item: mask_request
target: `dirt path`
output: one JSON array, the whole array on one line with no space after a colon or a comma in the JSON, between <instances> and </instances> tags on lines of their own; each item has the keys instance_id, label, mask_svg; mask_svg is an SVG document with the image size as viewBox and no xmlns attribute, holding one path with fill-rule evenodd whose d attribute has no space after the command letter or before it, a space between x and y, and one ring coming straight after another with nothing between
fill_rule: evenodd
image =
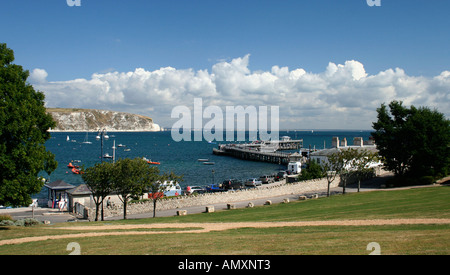
<instances>
[{"instance_id":1,"label":"dirt path","mask_svg":"<svg viewBox=\"0 0 450 275\"><path fill-rule=\"evenodd\" d=\"M221 231L240 228L260 228L283 227L325 226L361 226L384 225L397 225L420 224L450 224L450 219L377 219L375 220L343 220L321 221L280 222L253 222L231 223L170 223L148 224L124 225L110 225L88 226L62 227L49 227L48 230L59 229L57 230L92 231L104 231L102 232L92 232L42 236L20 238L0 241L0 245L17 244L39 241L75 238L80 238L104 236L131 235L166 234L189 233L204 233L214 231ZM184 230L158 231L111 231L103 232L106 230L124 230L147 229L182 229Z\"/></svg>"}]
</instances>

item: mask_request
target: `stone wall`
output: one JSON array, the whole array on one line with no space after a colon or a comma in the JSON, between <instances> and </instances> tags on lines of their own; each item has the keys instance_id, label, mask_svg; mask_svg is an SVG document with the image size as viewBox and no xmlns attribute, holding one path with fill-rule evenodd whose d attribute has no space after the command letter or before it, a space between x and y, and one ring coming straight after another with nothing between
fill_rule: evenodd
<instances>
[{"instance_id":1,"label":"stone wall","mask_svg":"<svg viewBox=\"0 0 450 275\"><path fill-rule=\"evenodd\" d=\"M220 203L227 203L241 201L248 201L265 198L287 195L292 195L327 189L327 182L326 177L322 179L319 179L279 185L264 185L258 188L216 193L208 193L195 196L181 196L165 200L161 200L157 202L157 210L181 209L186 207L208 205ZM127 206L127 213L132 214L149 213L153 212L153 201L145 201L147 202L131 203ZM122 204L118 204L113 208L104 208L104 213L105 217L119 216L123 214ZM339 179L338 178L331 183L331 188L337 187L339 183ZM95 209L91 209L91 213L89 215L91 219L95 217Z\"/></svg>"}]
</instances>

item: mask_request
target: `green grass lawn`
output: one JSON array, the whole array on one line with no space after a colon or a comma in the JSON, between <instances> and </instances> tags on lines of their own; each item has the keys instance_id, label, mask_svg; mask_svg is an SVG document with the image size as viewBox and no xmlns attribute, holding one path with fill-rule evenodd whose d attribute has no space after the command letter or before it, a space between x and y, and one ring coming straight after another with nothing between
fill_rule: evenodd
<instances>
[{"instance_id":1,"label":"green grass lawn","mask_svg":"<svg viewBox=\"0 0 450 275\"><path fill-rule=\"evenodd\" d=\"M72 239L51 240L0 246L0 254L68 254L66 247L69 242L79 242L82 254L221 254L229 255L246 254L369 254L366 248L369 243L376 242L380 244L382 254L450 254L450 225L446 225L391 225L369 226L327 226L256 228L244 228L204 233L190 233L126 236L108 236ZM381 191L349 194L311 200L244 209L240 209L176 217L79 224L70 223L53 225L54 227L67 226L85 226L107 224L178 223L244 222L251 221L263 222L366 219L431 218L450 218L450 186L390 191ZM78 233L82 231L50 230L43 226L30 228L10 227L0 229L0 240L33 236L42 236L59 234Z\"/></svg>"}]
</instances>

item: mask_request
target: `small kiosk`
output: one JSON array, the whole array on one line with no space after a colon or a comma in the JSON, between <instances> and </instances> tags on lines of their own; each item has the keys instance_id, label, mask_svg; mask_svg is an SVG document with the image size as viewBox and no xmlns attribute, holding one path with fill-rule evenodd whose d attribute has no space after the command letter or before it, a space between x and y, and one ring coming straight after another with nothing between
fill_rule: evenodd
<instances>
[{"instance_id":1,"label":"small kiosk","mask_svg":"<svg viewBox=\"0 0 450 275\"><path fill-rule=\"evenodd\" d=\"M77 203L88 207L95 207L95 204L93 204L92 192L89 189L86 184L82 184L80 185L67 191L68 197L68 211L71 212L75 212L79 213L79 211L74 211Z\"/></svg>"},{"instance_id":2,"label":"small kiosk","mask_svg":"<svg viewBox=\"0 0 450 275\"><path fill-rule=\"evenodd\" d=\"M68 197L67 191L74 188L76 186L66 183L65 181L61 180L57 180L50 183L46 183L44 186L48 188L48 207L53 208L58 208L61 210L65 209L67 207Z\"/></svg>"}]
</instances>

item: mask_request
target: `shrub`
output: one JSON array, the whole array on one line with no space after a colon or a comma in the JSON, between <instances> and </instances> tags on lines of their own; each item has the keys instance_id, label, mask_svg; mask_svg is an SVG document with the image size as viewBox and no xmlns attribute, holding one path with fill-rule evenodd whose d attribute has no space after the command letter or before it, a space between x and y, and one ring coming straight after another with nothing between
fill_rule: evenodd
<instances>
[{"instance_id":1,"label":"shrub","mask_svg":"<svg viewBox=\"0 0 450 275\"><path fill-rule=\"evenodd\" d=\"M24 220L25 226L33 226L40 225L41 223L41 222L33 218L28 218Z\"/></svg>"},{"instance_id":2,"label":"shrub","mask_svg":"<svg viewBox=\"0 0 450 275\"><path fill-rule=\"evenodd\" d=\"M298 176L298 180L301 181L315 179L324 177L326 175L321 165L319 164L314 160L313 160L309 162L308 166L304 169L302 169L302 171L300 175Z\"/></svg>"},{"instance_id":3,"label":"shrub","mask_svg":"<svg viewBox=\"0 0 450 275\"><path fill-rule=\"evenodd\" d=\"M41 223L37 220L32 218L25 218L27 219L22 219L15 222L15 225L18 226L24 226L28 227L38 225Z\"/></svg>"},{"instance_id":4,"label":"shrub","mask_svg":"<svg viewBox=\"0 0 450 275\"><path fill-rule=\"evenodd\" d=\"M402 187L406 186L423 185L429 185L433 184L435 180L434 177L430 176L423 176L419 178L413 177L401 176L397 176L387 181L387 185L390 187Z\"/></svg>"},{"instance_id":5,"label":"shrub","mask_svg":"<svg viewBox=\"0 0 450 275\"><path fill-rule=\"evenodd\" d=\"M15 221L12 219L10 215L3 215L1 216L0 217L0 226L23 226L28 227L35 226L41 224L41 222L33 218L28 218Z\"/></svg>"},{"instance_id":6,"label":"shrub","mask_svg":"<svg viewBox=\"0 0 450 275\"><path fill-rule=\"evenodd\" d=\"M12 215L0 215L0 226L13 226L14 224L14 222L11 216Z\"/></svg>"},{"instance_id":7,"label":"shrub","mask_svg":"<svg viewBox=\"0 0 450 275\"><path fill-rule=\"evenodd\" d=\"M431 176L425 176L421 177L418 181L418 184L423 185L430 185L434 183L434 178Z\"/></svg>"},{"instance_id":8,"label":"shrub","mask_svg":"<svg viewBox=\"0 0 450 275\"><path fill-rule=\"evenodd\" d=\"M0 221L7 220L11 220L12 221L13 220L11 215L0 215Z\"/></svg>"},{"instance_id":9,"label":"shrub","mask_svg":"<svg viewBox=\"0 0 450 275\"><path fill-rule=\"evenodd\" d=\"M10 220L1 220L0 222L0 226L13 226L15 225L14 221Z\"/></svg>"}]
</instances>

